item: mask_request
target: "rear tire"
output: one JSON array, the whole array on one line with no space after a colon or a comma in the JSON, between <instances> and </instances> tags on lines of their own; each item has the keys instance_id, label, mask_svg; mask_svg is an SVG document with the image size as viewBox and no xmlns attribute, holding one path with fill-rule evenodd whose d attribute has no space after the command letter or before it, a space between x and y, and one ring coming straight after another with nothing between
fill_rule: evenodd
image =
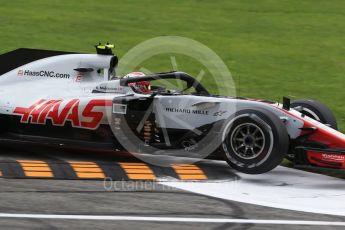
<instances>
[{"instance_id":1,"label":"rear tire","mask_svg":"<svg viewBox=\"0 0 345 230\"><path fill-rule=\"evenodd\" d=\"M280 119L270 111L258 108L256 109L245 109L238 111L234 117L230 118L222 133L222 139L223 141L221 149L228 164L235 169L243 173L250 174L259 174L267 172L273 169L281 163L288 151L289 143L289 138L286 128Z\"/></svg>"}]
</instances>

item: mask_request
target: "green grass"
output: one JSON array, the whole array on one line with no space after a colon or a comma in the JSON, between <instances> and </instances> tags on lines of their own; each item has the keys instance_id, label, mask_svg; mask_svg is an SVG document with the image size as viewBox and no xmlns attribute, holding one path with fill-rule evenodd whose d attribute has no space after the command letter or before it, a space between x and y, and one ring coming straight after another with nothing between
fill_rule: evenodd
<instances>
[{"instance_id":1,"label":"green grass","mask_svg":"<svg viewBox=\"0 0 345 230\"><path fill-rule=\"evenodd\" d=\"M92 45L99 41L112 41L116 43L116 52L120 57L137 44L151 38L164 35L174 35L188 37L201 42L215 51L224 61L231 71L237 86L237 95L242 96L278 100L284 95L294 98L314 98L326 103L336 114L341 130L345 130L344 82L345 64L345 2L341 0L324 1L320 0L262 0L254 2L250 0L224 1L185 0L169 1L159 0L137 1L123 0L119 1L65 0L0 0L0 53L6 52L19 47L25 47L86 52L94 52ZM150 62L151 71L171 70L171 64L157 57ZM180 69L195 74L196 68L194 62L184 62Z\"/></svg>"},{"instance_id":2,"label":"green grass","mask_svg":"<svg viewBox=\"0 0 345 230\"><path fill-rule=\"evenodd\" d=\"M215 51L225 61L232 73L240 96L245 96L277 100L286 95L296 98L315 98L329 105L337 116L341 129L345 131L345 94L344 90L345 56L345 2L341 0L335 1L310 0L306 1L293 0L285 1L263 0L254 2L250 0L226 1L206 1L200 0L182 1L165 1L161 0L135 1L124 0L112 1L22 0L0 0L0 45L0 53L20 47L25 47L87 52L94 52L92 45L99 41L113 41L116 45L116 52L120 57L137 44L150 38L165 35L174 35L188 37L201 42ZM157 58L151 61L151 70L169 70L169 63ZM188 63L179 68L193 73L193 63Z\"/></svg>"},{"instance_id":3,"label":"green grass","mask_svg":"<svg viewBox=\"0 0 345 230\"><path fill-rule=\"evenodd\" d=\"M116 52L120 58L133 47L142 41L159 36L170 35L182 36L194 39L204 44L216 52L223 60L232 72L237 88L237 95L242 96L278 100L284 95L294 98L312 98L317 99L328 105L335 113L341 130L345 132L345 43L345 0L324 0L261 0L257 1L247 0L234 0L230 1L180 0L175 1L159 0L134 1L130 0L110 1L78 0L0 0L0 54L21 47L39 48L94 53L93 45L99 41L111 41L116 43ZM165 71L171 69L171 63L162 57L155 57L145 63L151 71ZM180 70L197 74L200 66L193 61L178 57ZM211 88L215 85L204 80Z\"/></svg>"},{"instance_id":4,"label":"green grass","mask_svg":"<svg viewBox=\"0 0 345 230\"><path fill-rule=\"evenodd\" d=\"M99 41L113 41L116 45L116 52L120 57L138 43L157 36L170 35L189 37L201 42L212 49L225 61L232 73L240 96L254 97L277 100L286 95L296 98L315 98L329 105L336 115L341 129L345 131L345 94L344 90L345 56L345 2L341 0L324 1L320 0L293 0L283 1L267 0L253 1L249 0L227 1L180 0L176 1L159 0L137 1L124 0L118 1L101 1L83 0L79 1L63 0L0 0L0 53L20 47L40 48L86 52L94 52L92 45ZM170 66L162 65L162 61L157 59L151 63L153 70L166 66L166 71ZM193 65L187 66L183 70L193 70Z\"/></svg>"},{"instance_id":5,"label":"green grass","mask_svg":"<svg viewBox=\"0 0 345 230\"><path fill-rule=\"evenodd\" d=\"M249 0L227 1L180 0L176 1L159 0L137 1L123 0L119 1L65 0L0 0L0 53L20 47L38 48L85 52L94 52L92 45L99 41L113 41L116 45L116 52L120 57L137 44L150 38L165 35L174 35L188 37L201 42L215 51L229 67L237 84L237 94L241 96L279 100L284 94L293 98L314 98L326 103L334 111L339 122L341 130L345 131L345 94L344 90L345 56L345 2L341 0L324 1L320 0L293 0L283 1L267 0L253 1ZM151 70L167 70L171 67L158 58L151 62ZM182 70L193 72L193 65L186 64Z\"/></svg>"}]
</instances>

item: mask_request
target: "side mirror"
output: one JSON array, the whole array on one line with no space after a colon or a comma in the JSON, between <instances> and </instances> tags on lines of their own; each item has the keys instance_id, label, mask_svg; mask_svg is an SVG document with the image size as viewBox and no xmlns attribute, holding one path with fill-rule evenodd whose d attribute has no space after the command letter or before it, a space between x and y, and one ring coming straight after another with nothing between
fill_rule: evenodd
<instances>
[{"instance_id":1,"label":"side mirror","mask_svg":"<svg viewBox=\"0 0 345 230\"><path fill-rule=\"evenodd\" d=\"M283 97L283 109L289 111L290 110L290 106L291 102L290 104L290 98L286 97Z\"/></svg>"}]
</instances>

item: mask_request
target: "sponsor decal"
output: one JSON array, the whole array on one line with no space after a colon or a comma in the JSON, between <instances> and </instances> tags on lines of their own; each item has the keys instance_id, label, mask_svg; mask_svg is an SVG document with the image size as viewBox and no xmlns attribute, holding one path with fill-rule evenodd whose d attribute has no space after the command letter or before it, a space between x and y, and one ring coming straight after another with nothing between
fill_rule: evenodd
<instances>
[{"instance_id":1,"label":"sponsor decal","mask_svg":"<svg viewBox=\"0 0 345 230\"><path fill-rule=\"evenodd\" d=\"M108 92L123 93L125 92L125 88L120 86L116 86L112 87L107 85L100 85L102 86L97 86L96 89L101 91Z\"/></svg>"},{"instance_id":2,"label":"sponsor decal","mask_svg":"<svg viewBox=\"0 0 345 230\"><path fill-rule=\"evenodd\" d=\"M209 115L209 111L205 110L200 110L181 108L166 108L165 110L168 112L179 113L192 114L205 115Z\"/></svg>"},{"instance_id":3,"label":"sponsor decal","mask_svg":"<svg viewBox=\"0 0 345 230\"><path fill-rule=\"evenodd\" d=\"M105 112L104 107L108 106L112 106L112 100L105 100L95 99L90 101L85 105L81 105L80 100L78 99L73 99L68 101L56 100L46 100L42 99L29 107L26 108L22 107L16 107L13 113L20 115L22 123L33 124L46 124L49 119L53 125L58 126L65 126L66 121L70 121L73 127L79 128L90 129L97 129L99 126L104 116Z\"/></svg>"},{"instance_id":4,"label":"sponsor decal","mask_svg":"<svg viewBox=\"0 0 345 230\"><path fill-rule=\"evenodd\" d=\"M18 70L17 75L17 76L24 77L26 76L31 77L44 77L57 78L68 79L71 77L70 74L64 73L57 73L53 71L47 71L43 70L39 71L23 70Z\"/></svg>"},{"instance_id":5,"label":"sponsor decal","mask_svg":"<svg viewBox=\"0 0 345 230\"><path fill-rule=\"evenodd\" d=\"M112 87L104 86L100 86L99 89L106 90L121 91L125 90L124 89L123 87Z\"/></svg>"},{"instance_id":6,"label":"sponsor decal","mask_svg":"<svg viewBox=\"0 0 345 230\"><path fill-rule=\"evenodd\" d=\"M330 154L322 153L322 155L321 155L323 160L328 160L339 161L343 161L345 160L345 156L344 155L334 154Z\"/></svg>"},{"instance_id":7,"label":"sponsor decal","mask_svg":"<svg viewBox=\"0 0 345 230\"><path fill-rule=\"evenodd\" d=\"M23 76L23 70L18 70L17 76L18 75L19 76Z\"/></svg>"},{"instance_id":8,"label":"sponsor decal","mask_svg":"<svg viewBox=\"0 0 345 230\"><path fill-rule=\"evenodd\" d=\"M216 112L212 115L215 116L221 116L227 112L225 111L219 111L217 112Z\"/></svg>"},{"instance_id":9,"label":"sponsor decal","mask_svg":"<svg viewBox=\"0 0 345 230\"><path fill-rule=\"evenodd\" d=\"M77 75L75 78L75 82L81 82L83 80L83 76L81 75Z\"/></svg>"}]
</instances>

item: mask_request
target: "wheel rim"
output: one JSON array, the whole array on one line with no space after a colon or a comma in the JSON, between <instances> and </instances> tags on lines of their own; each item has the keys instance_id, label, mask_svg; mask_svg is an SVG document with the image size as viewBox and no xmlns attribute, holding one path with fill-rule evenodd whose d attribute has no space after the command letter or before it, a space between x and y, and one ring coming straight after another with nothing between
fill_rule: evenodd
<instances>
[{"instance_id":1,"label":"wheel rim","mask_svg":"<svg viewBox=\"0 0 345 230\"><path fill-rule=\"evenodd\" d=\"M317 121L321 122L321 119L320 118L316 113L309 109L305 108L304 107L301 113Z\"/></svg>"},{"instance_id":2,"label":"wheel rim","mask_svg":"<svg viewBox=\"0 0 345 230\"><path fill-rule=\"evenodd\" d=\"M261 128L255 124L251 123L245 123L237 126L232 131L230 139L231 147L234 153L239 157L246 160L253 159L260 155L264 149L265 145L265 136Z\"/></svg>"}]
</instances>

